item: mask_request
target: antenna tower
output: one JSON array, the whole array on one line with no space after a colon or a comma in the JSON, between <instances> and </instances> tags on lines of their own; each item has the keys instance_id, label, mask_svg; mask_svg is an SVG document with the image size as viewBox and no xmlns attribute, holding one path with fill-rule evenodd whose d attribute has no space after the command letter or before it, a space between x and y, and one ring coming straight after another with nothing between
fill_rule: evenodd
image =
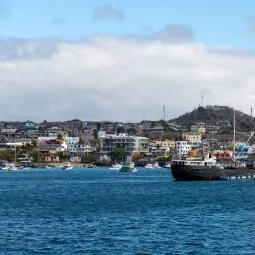
<instances>
[{"instance_id":1,"label":"antenna tower","mask_svg":"<svg viewBox=\"0 0 255 255\"><path fill-rule=\"evenodd\" d=\"M204 101L203 103L204 99L204 93L202 91L201 100L201 107L204 107Z\"/></svg>"}]
</instances>

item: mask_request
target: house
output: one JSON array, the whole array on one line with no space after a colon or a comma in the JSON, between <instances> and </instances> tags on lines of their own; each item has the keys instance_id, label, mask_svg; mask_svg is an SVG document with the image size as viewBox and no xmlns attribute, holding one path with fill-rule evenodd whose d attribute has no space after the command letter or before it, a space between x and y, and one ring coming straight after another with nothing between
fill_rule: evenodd
<instances>
[{"instance_id":1,"label":"house","mask_svg":"<svg viewBox=\"0 0 255 255\"><path fill-rule=\"evenodd\" d=\"M44 154L45 160L45 161L50 162L59 162L59 152L63 152L67 150L67 145L65 141L54 139L50 139L52 140L40 140L39 145L39 151Z\"/></svg>"}]
</instances>

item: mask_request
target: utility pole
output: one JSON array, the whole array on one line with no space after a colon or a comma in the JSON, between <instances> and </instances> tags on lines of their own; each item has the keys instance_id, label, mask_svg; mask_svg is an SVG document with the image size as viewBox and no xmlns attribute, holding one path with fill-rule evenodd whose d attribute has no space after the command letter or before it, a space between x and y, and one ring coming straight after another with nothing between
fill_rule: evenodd
<instances>
[{"instance_id":1,"label":"utility pole","mask_svg":"<svg viewBox=\"0 0 255 255\"><path fill-rule=\"evenodd\" d=\"M163 119L165 122L165 105L163 105Z\"/></svg>"}]
</instances>

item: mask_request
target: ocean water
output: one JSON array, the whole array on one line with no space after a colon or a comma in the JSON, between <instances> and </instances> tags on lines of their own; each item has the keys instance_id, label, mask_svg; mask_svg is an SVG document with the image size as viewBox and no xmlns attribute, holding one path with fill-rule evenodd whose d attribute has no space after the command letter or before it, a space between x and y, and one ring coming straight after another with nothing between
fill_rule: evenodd
<instances>
[{"instance_id":1,"label":"ocean water","mask_svg":"<svg viewBox=\"0 0 255 255\"><path fill-rule=\"evenodd\" d=\"M104 168L90 169L83 169L75 168L71 171L57 170L25 170L18 172L0 172L0 254L55 254L195 254L255 254L255 181L187 182L174 182L167 169L149 170L139 169L138 173L121 173L108 170Z\"/></svg>"}]
</instances>

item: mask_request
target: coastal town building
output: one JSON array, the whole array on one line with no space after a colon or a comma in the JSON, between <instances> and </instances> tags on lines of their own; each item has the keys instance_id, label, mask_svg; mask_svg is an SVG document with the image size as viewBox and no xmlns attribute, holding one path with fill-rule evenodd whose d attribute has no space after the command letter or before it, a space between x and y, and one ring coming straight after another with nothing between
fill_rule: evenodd
<instances>
[{"instance_id":1,"label":"coastal town building","mask_svg":"<svg viewBox=\"0 0 255 255\"><path fill-rule=\"evenodd\" d=\"M185 141L186 139L189 143L193 144L194 143L201 143L201 137L202 139L201 133L193 132L186 132L188 133L183 133L183 137Z\"/></svg>"},{"instance_id":2,"label":"coastal town building","mask_svg":"<svg viewBox=\"0 0 255 255\"><path fill-rule=\"evenodd\" d=\"M65 141L54 139L49 140L47 139L45 140L41 139L39 143L39 150L42 154L43 153L45 161L48 162L59 162L59 153L67 150L67 144Z\"/></svg>"},{"instance_id":3,"label":"coastal town building","mask_svg":"<svg viewBox=\"0 0 255 255\"><path fill-rule=\"evenodd\" d=\"M169 150L171 149L175 149L176 142L172 140L167 139L162 141L161 140L157 140L152 143L152 146L155 146L159 148L168 148Z\"/></svg>"},{"instance_id":4,"label":"coastal town building","mask_svg":"<svg viewBox=\"0 0 255 255\"><path fill-rule=\"evenodd\" d=\"M84 130L84 131L79 133L78 135L80 140L81 141L87 144L94 140L95 138L94 134L94 130Z\"/></svg>"},{"instance_id":5,"label":"coastal town building","mask_svg":"<svg viewBox=\"0 0 255 255\"><path fill-rule=\"evenodd\" d=\"M177 156L183 157L181 156L187 156L188 154L192 149L191 143L190 145L188 141L176 141L176 152Z\"/></svg>"},{"instance_id":6,"label":"coastal town building","mask_svg":"<svg viewBox=\"0 0 255 255\"><path fill-rule=\"evenodd\" d=\"M36 130L38 129L38 125L34 122L28 120L28 121L22 123L22 129L23 131Z\"/></svg>"},{"instance_id":7,"label":"coastal town building","mask_svg":"<svg viewBox=\"0 0 255 255\"><path fill-rule=\"evenodd\" d=\"M190 126L190 131L194 133L205 133L206 131L205 123L200 122L198 123L197 123L193 125Z\"/></svg>"},{"instance_id":8,"label":"coastal town building","mask_svg":"<svg viewBox=\"0 0 255 255\"><path fill-rule=\"evenodd\" d=\"M126 150L127 156L131 156L133 152L148 153L149 151L148 141L149 139L145 137L133 136L129 136L129 135L125 133L120 133L122 134L116 135L117 134L106 135L100 138L100 152L101 156L103 156L110 153L113 149L118 148L122 148Z\"/></svg>"},{"instance_id":9,"label":"coastal town building","mask_svg":"<svg viewBox=\"0 0 255 255\"><path fill-rule=\"evenodd\" d=\"M220 129L227 129L231 128L231 123L228 121L219 121L218 120L217 125L219 128Z\"/></svg>"},{"instance_id":10,"label":"coastal town building","mask_svg":"<svg viewBox=\"0 0 255 255\"><path fill-rule=\"evenodd\" d=\"M77 144L72 145L69 150L70 153L70 157L78 156L82 158L84 156L96 150L89 144L81 144L77 143Z\"/></svg>"}]
</instances>

